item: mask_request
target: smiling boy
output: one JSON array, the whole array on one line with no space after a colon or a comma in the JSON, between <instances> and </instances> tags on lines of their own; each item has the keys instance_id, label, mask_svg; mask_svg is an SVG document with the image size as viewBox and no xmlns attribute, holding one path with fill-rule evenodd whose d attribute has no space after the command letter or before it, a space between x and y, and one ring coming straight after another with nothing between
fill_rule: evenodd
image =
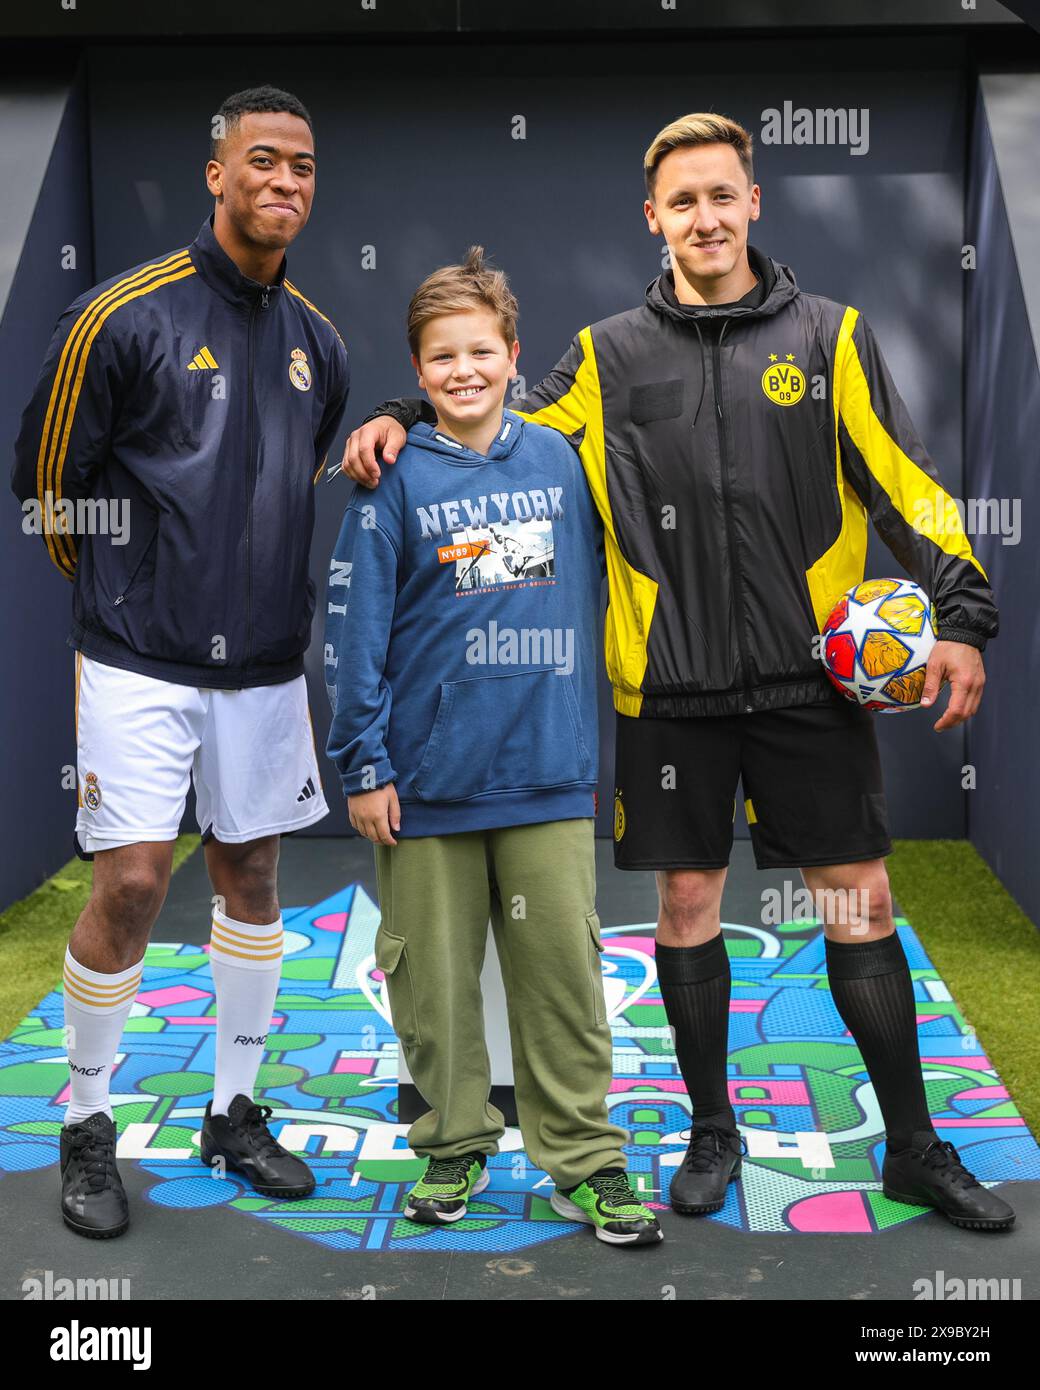
<instances>
[{"instance_id":1,"label":"smiling boy","mask_svg":"<svg viewBox=\"0 0 1040 1390\"><path fill-rule=\"evenodd\" d=\"M528 1156L555 1181L551 1202L557 1213L593 1226L599 1240L616 1245L660 1241L661 1226L628 1186L622 1131L608 1121L606 1098L612 1075L612 1045L600 970L593 825L596 761L595 630L601 577L599 528L578 457L561 435L502 409L507 383L517 373L516 302L502 273L486 267L479 247L460 265L444 267L420 285L409 306L408 335L419 382L436 410L436 422L414 427L404 450L412 466L397 471L374 501L357 488L350 500L330 567L325 648L326 678L334 712L327 749L342 777L351 826L374 843L381 914L375 961L385 976L394 1025L415 1083L431 1108L408 1131L411 1149L428 1158L427 1171L406 1197L405 1216L429 1224L456 1222L489 1180L487 1163L504 1131L503 1115L491 1104L480 985L490 914L505 983L520 1126Z\"/></svg>"}]
</instances>

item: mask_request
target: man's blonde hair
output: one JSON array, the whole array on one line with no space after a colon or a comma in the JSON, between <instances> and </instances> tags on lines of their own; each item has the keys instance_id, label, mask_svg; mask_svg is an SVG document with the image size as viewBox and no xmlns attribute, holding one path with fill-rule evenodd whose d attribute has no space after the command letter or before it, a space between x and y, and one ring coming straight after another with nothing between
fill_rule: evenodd
<instances>
[{"instance_id":1,"label":"man's blonde hair","mask_svg":"<svg viewBox=\"0 0 1040 1390\"><path fill-rule=\"evenodd\" d=\"M486 265L483 246L470 246L463 263L441 267L425 279L415 291L409 303L407 317L407 334L412 353L418 358L422 330L432 319L445 315L487 307L496 315L506 344L511 349L516 339L516 325L519 311L517 301L510 288L504 271Z\"/></svg>"},{"instance_id":2,"label":"man's blonde hair","mask_svg":"<svg viewBox=\"0 0 1040 1390\"><path fill-rule=\"evenodd\" d=\"M734 147L746 172L749 184L753 184L752 136L744 127L726 116L708 112L699 112L686 115L670 123L659 132L644 155L644 173L648 198L653 200L658 166L666 154L677 148L714 143L726 143Z\"/></svg>"}]
</instances>

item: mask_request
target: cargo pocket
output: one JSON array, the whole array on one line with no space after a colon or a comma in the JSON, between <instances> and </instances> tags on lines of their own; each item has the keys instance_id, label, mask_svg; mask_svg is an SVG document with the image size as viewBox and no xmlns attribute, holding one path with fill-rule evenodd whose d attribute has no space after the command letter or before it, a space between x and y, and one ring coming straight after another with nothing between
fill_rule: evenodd
<instances>
[{"instance_id":1,"label":"cargo pocket","mask_svg":"<svg viewBox=\"0 0 1040 1390\"><path fill-rule=\"evenodd\" d=\"M598 1026L606 1023L606 1007L600 956L604 949L600 936L600 921L597 913L594 911L586 916L588 935L588 959L590 983L592 993L594 1022Z\"/></svg>"},{"instance_id":2,"label":"cargo pocket","mask_svg":"<svg viewBox=\"0 0 1040 1390\"><path fill-rule=\"evenodd\" d=\"M381 925L377 933L375 954L376 965L385 975L394 1031L401 1042L410 1045L417 1045L421 1043L414 990L410 972L405 939L386 932Z\"/></svg>"}]
</instances>

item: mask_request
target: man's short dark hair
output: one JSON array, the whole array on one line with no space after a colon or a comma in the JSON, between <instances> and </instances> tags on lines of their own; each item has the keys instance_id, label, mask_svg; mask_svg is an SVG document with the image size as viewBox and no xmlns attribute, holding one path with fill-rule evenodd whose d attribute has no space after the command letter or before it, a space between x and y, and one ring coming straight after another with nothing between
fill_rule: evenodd
<instances>
[{"instance_id":1,"label":"man's short dark hair","mask_svg":"<svg viewBox=\"0 0 1040 1390\"><path fill-rule=\"evenodd\" d=\"M211 158L218 161L222 159L223 140L235 129L244 115L254 113L277 113L286 112L302 119L313 132L313 123L309 112L300 100L291 93L271 86L265 85L244 90L228 96L221 105L213 122L211 134Z\"/></svg>"}]
</instances>

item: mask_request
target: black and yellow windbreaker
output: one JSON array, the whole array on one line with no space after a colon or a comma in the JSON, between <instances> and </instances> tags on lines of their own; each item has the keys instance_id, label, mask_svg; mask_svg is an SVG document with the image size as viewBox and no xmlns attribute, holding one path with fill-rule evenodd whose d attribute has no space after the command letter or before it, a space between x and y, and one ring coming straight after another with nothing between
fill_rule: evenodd
<instances>
[{"instance_id":1,"label":"black and yellow windbreaker","mask_svg":"<svg viewBox=\"0 0 1040 1390\"><path fill-rule=\"evenodd\" d=\"M869 325L856 309L799 290L791 270L749 248L750 262L768 289L759 299L690 312L675 300L670 271L648 286L644 304L582 329L550 375L511 408L573 437L604 525L609 588L604 651L616 709L624 715L655 718L738 713L816 703L833 698L813 641L840 595L864 577L868 516L894 556L936 604L939 637L983 647L999 626L989 583L895 388Z\"/></svg>"}]
</instances>

